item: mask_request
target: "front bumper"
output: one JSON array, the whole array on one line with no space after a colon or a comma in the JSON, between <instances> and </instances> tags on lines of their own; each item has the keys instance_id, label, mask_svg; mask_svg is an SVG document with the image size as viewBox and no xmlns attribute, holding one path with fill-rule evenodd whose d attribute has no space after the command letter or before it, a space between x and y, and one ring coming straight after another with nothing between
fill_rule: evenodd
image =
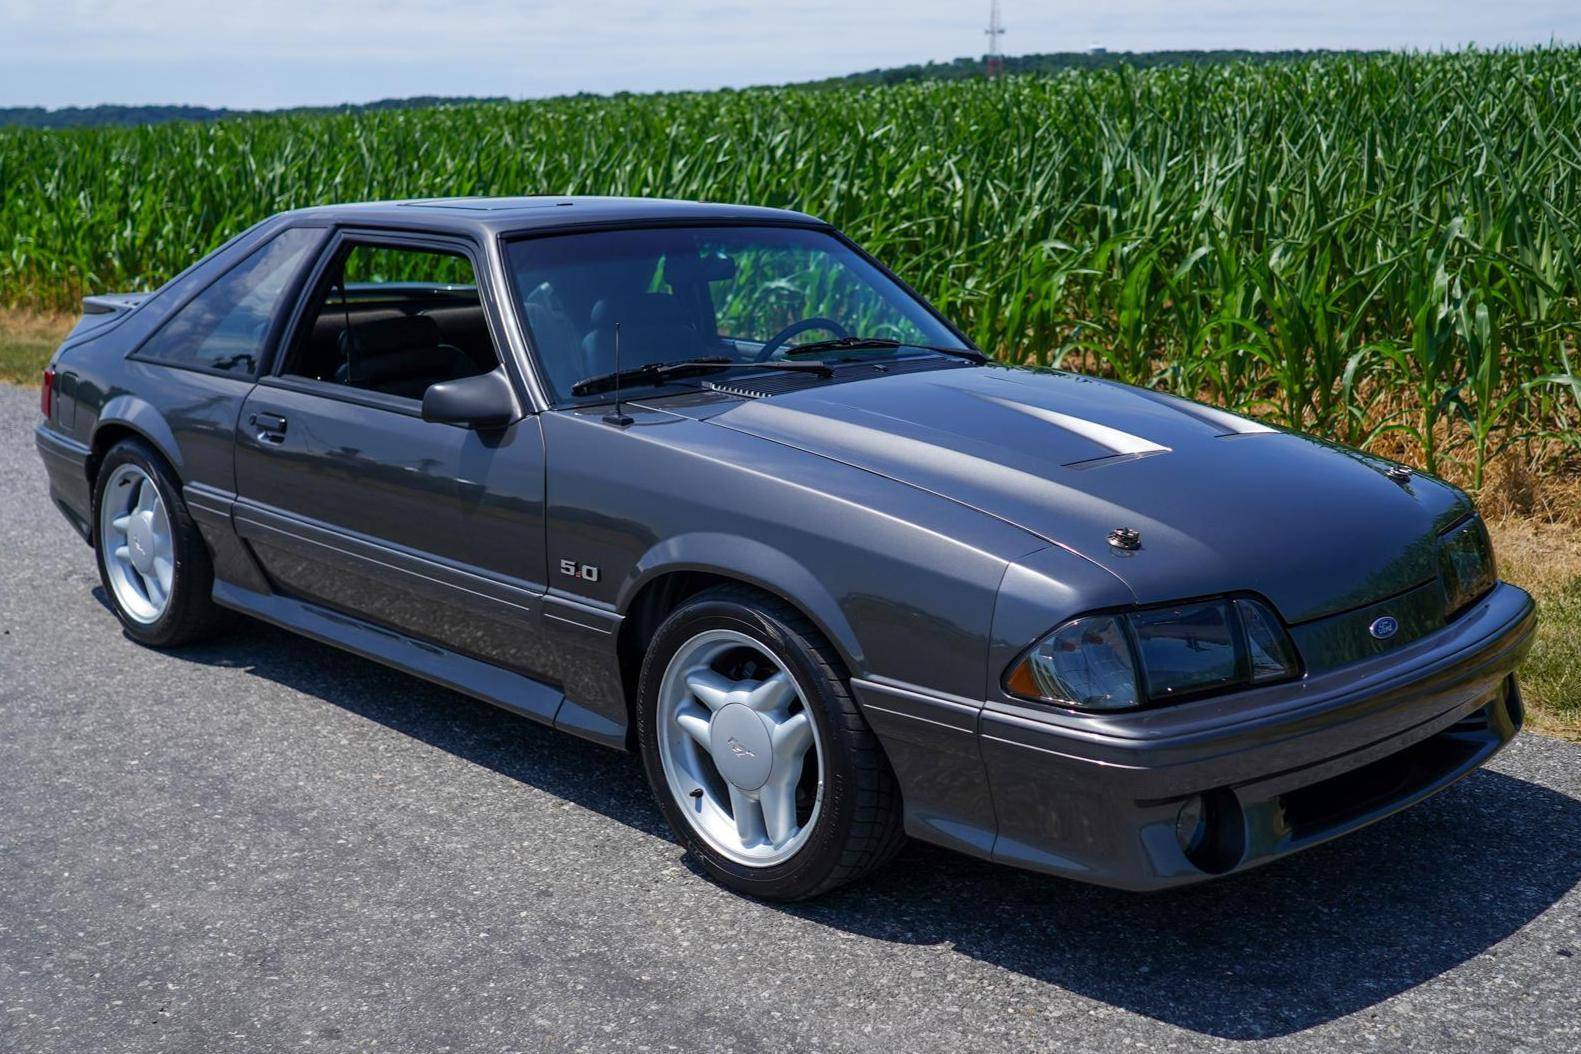
<instances>
[{"instance_id":1,"label":"front bumper","mask_svg":"<svg viewBox=\"0 0 1581 1054\"><path fill-rule=\"evenodd\" d=\"M1523 718L1514 669L1530 646L1536 624L1535 605L1524 591L1503 583L1449 626L1380 656L1295 682L1208 701L1105 717L1100 723L1063 711L991 701L974 715L975 730L994 835L978 838L943 814L943 794L928 795L928 781L916 781L916 736L897 739L898 696L863 701L905 784L918 782L919 799L931 803L913 817L908 785L908 831L1009 864L1131 890L1160 889L1244 869L1357 829L1430 796L1480 766L1514 737ZM1208 805L1210 840L1188 857L1175 832L1182 804L1199 794ZM959 775L951 782L936 767L929 779L959 803L970 782ZM953 720L934 705L929 721ZM954 772L965 762L957 749Z\"/></svg>"}]
</instances>

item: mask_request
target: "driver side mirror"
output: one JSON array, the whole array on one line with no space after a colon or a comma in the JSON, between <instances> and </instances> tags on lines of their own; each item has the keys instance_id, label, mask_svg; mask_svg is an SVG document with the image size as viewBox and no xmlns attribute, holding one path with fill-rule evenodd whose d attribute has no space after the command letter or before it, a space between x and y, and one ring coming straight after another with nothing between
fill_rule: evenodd
<instances>
[{"instance_id":1,"label":"driver side mirror","mask_svg":"<svg viewBox=\"0 0 1581 1054\"><path fill-rule=\"evenodd\" d=\"M518 418L515 395L502 366L491 372L437 383L426 389L422 401L422 420L432 422L460 425L474 429L502 428Z\"/></svg>"}]
</instances>

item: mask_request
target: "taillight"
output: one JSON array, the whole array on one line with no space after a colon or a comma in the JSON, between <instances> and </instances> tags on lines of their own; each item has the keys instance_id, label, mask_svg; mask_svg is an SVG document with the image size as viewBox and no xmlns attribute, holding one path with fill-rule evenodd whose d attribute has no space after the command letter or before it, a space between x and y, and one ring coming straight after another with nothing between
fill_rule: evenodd
<instances>
[{"instance_id":1,"label":"taillight","mask_svg":"<svg viewBox=\"0 0 1581 1054\"><path fill-rule=\"evenodd\" d=\"M48 366L43 372L41 385L40 404L41 412L46 419L52 418L52 410L53 394L56 376L56 369L52 366Z\"/></svg>"}]
</instances>

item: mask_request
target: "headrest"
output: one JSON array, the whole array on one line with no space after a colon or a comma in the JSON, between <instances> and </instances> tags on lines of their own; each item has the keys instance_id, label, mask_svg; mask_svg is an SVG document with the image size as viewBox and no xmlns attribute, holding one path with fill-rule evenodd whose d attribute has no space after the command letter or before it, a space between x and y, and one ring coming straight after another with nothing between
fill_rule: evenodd
<instances>
[{"instance_id":1,"label":"headrest","mask_svg":"<svg viewBox=\"0 0 1581 1054\"><path fill-rule=\"evenodd\" d=\"M591 314L591 321L595 329L611 329L616 322L636 326L679 325L686 321L684 308L676 298L667 294L645 293L634 296L618 296L601 299L594 304Z\"/></svg>"},{"instance_id":2,"label":"headrest","mask_svg":"<svg viewBox=\"0 0 1581 1054\"><path fill-rule=\"evenodd\" d=\"M372 357L414 349L433 349L442 342L441 332L436 322L425 314L393 317L353 323L341 336L343 351L349 349L356 358Z\"/></svg>"}]
</instances>

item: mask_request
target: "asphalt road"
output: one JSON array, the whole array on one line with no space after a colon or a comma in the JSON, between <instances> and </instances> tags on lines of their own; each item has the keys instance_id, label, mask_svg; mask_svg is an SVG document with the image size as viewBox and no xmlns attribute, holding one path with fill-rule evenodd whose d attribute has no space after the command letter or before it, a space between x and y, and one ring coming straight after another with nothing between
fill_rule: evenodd
<instances>
[{"instance_id":1,"label":"asphalt road","mask_svg":"<svg viewBox=\"0 0 1581 1054\"><path fill-rule=\"evenodd\" d=\"M1423 806L1351 837L1237 879L1145 898L1019 873L917 845L868 884L791 909L738 899L703 880L668 837L634 761L345 654L259 625L204 647L160 654L129 643L104 605L91 554L48 503L31 436L37 394L0 385L0 1051L495 1051L1192 1050L1581 1050L1581 746L1525 735L1493 765Z\"/></svg>"}]
</instances>

